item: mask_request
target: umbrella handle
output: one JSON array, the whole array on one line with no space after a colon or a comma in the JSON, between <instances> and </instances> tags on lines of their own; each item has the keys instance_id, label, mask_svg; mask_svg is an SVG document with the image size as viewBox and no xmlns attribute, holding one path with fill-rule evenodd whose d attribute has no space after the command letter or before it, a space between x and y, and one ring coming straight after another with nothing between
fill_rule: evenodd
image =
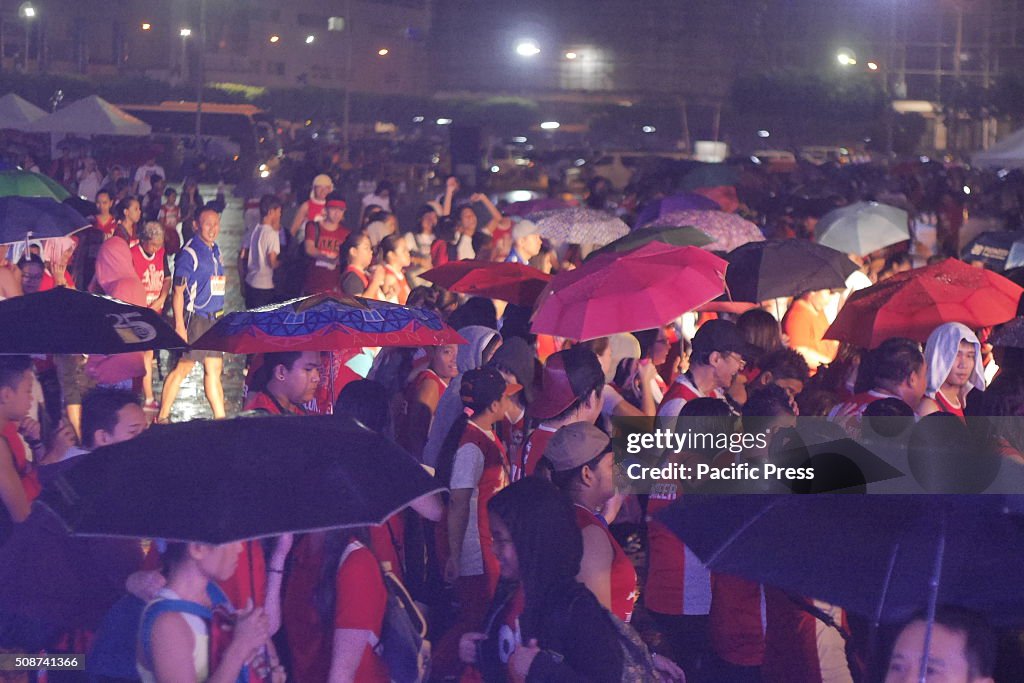
<instances>
[{"instance_id":1,"label":"umbrella handle","mask_svg":"<svg viewBox=\"0 0 1024 683\"><path fill-rule=\"evenodd\" d=\"M922 657L920 665L920 672L919 683L927 683L927 663L929 657L937 606L939 588L945 551L947 524L947 511L942 509L939 516L940 531L935 558L932 577L929 584L929 595L925 636Z\"/></svg>"}]
</instances>

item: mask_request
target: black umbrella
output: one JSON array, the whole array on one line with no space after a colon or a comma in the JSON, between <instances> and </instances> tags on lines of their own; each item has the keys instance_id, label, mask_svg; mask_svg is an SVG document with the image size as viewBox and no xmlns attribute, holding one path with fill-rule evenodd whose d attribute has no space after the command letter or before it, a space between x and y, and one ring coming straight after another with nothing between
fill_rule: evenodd
<instances>
[{"instance_id":1,"label":"black umbrella","mask_svg":"<svg viewBox=\"0 0 1024 683\"><path fill-rule=\"evenodd\" d=\"M857 267L846 255L839 251L803 240L788 239L751 242L737 247L726 256L729 266L726 273L727 291L733 301L759 302L798 295L806 291L841 288L845 287L845 280Z\"/></svg>"},{"instance_id":2,"label":"black umbrella","mask_svg":"<svg viewBox=\"0 0 1024 683\"><path fill-rule=\"evenodd\" d=\"M1024 620L1024 598L1019 569L1024 563L1024 498L1015 496L891 495L827 495L795 496L687 496L663 513L663 521L713 570L732 574L839 605L882 622L897 622L906 619L933 599L985 612L996 621L1017 622Z\"/></svg>"},{"instance_id":3,"label":"black umbrella","mask_svg":"<svg viewBox=\"0 0 1024 683\"><path fill-rule=\"evenodd\" d=\"M98 210L95 203L76 195L72 195L65 199L62 203L68 206L78 213L85 217L93 216L97 214Z\"/></svg>"},{"instance_id":4,"label":"black umbrella","mask_svg":"<svg viewBox=\"0 0 1024 683\"><path fill-rule=\"evenodd\" d=\"M156 311L109 298L62 287L51 290L0 301L0 354L113 354L160 349L183 349L187 345Z\"/></svg>"},{"instance_id":5,"label":"black umbrella","mask_svg":"<svg viewBox=\"0 0 1024 683\"><path fill-rule=\"evenodd\" d=\"M989 343L998 347L1024 349L1024 317L1019 316L998 327L989 338Z\"/></svg>"},{"instance_id":6,"label":"black umbrella","mask_svg":"<svg viewBox=\"0 0 1024 683\"><path fill-rule=\"evenodd\" d=\"M288 532L302 532L379 524L417 498L444 489L406 451L351 418L322 416L279 416L191 422L153 428L135 439L81 456L82 462L64 474L37 499L55 512L75 535L151 538L219 544L238 540L274 536Z\"/></svg>"}]
</instances>

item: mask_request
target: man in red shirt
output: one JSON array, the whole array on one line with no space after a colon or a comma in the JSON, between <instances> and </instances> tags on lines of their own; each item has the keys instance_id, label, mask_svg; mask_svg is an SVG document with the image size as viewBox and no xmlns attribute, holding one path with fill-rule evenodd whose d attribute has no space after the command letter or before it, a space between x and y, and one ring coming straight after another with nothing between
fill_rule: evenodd
<instances>
[{"instance_id":1,"label":"man in red shirt","mask_svg":"<svg viewBox=\"0 0 1024 683\"><path fill-rule=\"evenodd\" d=\"M521 461L512 463L512 480L514 481L533 474L544 453L547 443L560 427L576 422L593 423L601 413L602 404L601 395L605 382L604 372L596 355L587 346L579 345L550 355L547 359L537 397L528 407L528 416L541 422L531 433L523 449Z\"/></svg>"},{"instance_id":2,"label":"man in red shirt","mask_svg":"<svg viewBox=\"0 0 1024 683\"><path fill-rule=\"evenodd\" d=\"M265 355L254 382L254 387L258 387L258 391L246 402L245 410L262 410L275 415L303 414L307 412L303 406L312 400L320 380L320 356L318 352L310 351L300 352L296 351L271 353Z\"/></svg>"},{"instance_id":3,"label":"man in red shirt","mask_svg":"<svg viewBox=\"0 0 1024 683\"><path fill-rule=\"evenodd\" d=\"M31 501L39 492L39 485L34 473L30 472L24 446L18 435L18 426L28 417L32 404L32 390L34 379L31 359L26 356L0 356L0 438L0 501L4 505L0 512L0 542L7 539L13 523L20 523L27 518Z\"/></svg>"},{"instance_id":4,"label":"man in red shirt","mask_svg":"<svg viewBox=\"0 0 1024 683\"><path fill-rule=\"evenodd\" d=\"M919 405L926 389L926 369L919 343L903 338L890 338L866 354L860 366L857 386L861 389L850 400L835 406L829 414L830 418L842 420L847 428L855 431L859 429L860 420L867 406L875 401L886 398L896 398L905 402L913 410Z\"/></svg>"},{"instance_id":5,"label":"man in red shirt","mask_svg":"<svg viewBox=\"0 0 1024 683\"><path fill-rule=\"evenodd\" d=\"M663 398L658 410L658 417L676 417L688 401L706 397L724 399L724 391L731 386L737 374L745 367L747 360L753 357L756 351L744 339L734 324L728 321L718 319L705 322L696 332L691 342L692 348L689 371L678 376Z\"/></svg>"}]
</instances>

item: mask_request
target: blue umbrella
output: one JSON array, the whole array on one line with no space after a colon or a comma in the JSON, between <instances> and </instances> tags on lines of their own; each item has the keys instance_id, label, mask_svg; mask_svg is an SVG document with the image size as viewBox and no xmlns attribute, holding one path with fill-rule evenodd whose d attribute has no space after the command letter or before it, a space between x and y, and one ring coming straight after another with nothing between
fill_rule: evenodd
<instances>
[{"instance_id":1,"label":"blue umbrella","mask_svg":"<svg viewBox=\"0 0 1024 683\"><path fill-rule=\"evenodd\" d=\"M722 209L714 200L699 194L684 192L648 202L639 211L636 218L636 226L641 227L656 220L663 215L677 211L698 210L718 210Z\"/></svg>"},{"instance_id":2,"label":"blue umbrella","mask_svg":"<svg viewBox=\"0 0 1024 683\"><path fill-rule=\"evenodd\" d=\"M69 206L50 198L38 197L0 196L0 244L9 244L21 242L29 238L46 239L67 236L88 226L90 222Z\"/></svg>"},{"instance_id":3,"label":"blue umbrella","mask_svg":"<svg viewBox=\"0 0 1024 683\"><path fill-rule=\"evenodd\" d=\"M1024 231L989 231L979 235L964 247L960 257L966 262L980 261L987 269L1002 271L1024 265Z\"/></svg>"}]
</instances>

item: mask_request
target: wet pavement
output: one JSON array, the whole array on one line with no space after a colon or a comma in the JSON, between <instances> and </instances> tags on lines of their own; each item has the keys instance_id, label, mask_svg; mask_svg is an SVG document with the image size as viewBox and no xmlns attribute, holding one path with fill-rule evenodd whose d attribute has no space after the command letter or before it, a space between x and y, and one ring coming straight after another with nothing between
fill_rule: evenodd
<instances>
[{"instance_id":1,"label":"wet pavement","mask_svg":"<svg viewBox=\"0 0 1024 683\"><path fill-rule=\"evenodd\" d=\"M245 309L239 283L236 261L243 232L243 199L232 197L230 185L226 191L227 206L221 216L220 234L217 241L220 247L227 278L226 312ZM212 418L212 413L204 393L202 364L197 362L191 373L183 383L170 415L172 422ZM226 410L228 417L235 415L242 409L245 355L225 354L223 378ZM205 200L212 200L216 195L216 185L200 185L200 193ZM161 352L161 367L164 375L173 368L169 352ZM162 387L161 375L154 374L154 391L158 401Z\"/></svg>"}]
</instances>

